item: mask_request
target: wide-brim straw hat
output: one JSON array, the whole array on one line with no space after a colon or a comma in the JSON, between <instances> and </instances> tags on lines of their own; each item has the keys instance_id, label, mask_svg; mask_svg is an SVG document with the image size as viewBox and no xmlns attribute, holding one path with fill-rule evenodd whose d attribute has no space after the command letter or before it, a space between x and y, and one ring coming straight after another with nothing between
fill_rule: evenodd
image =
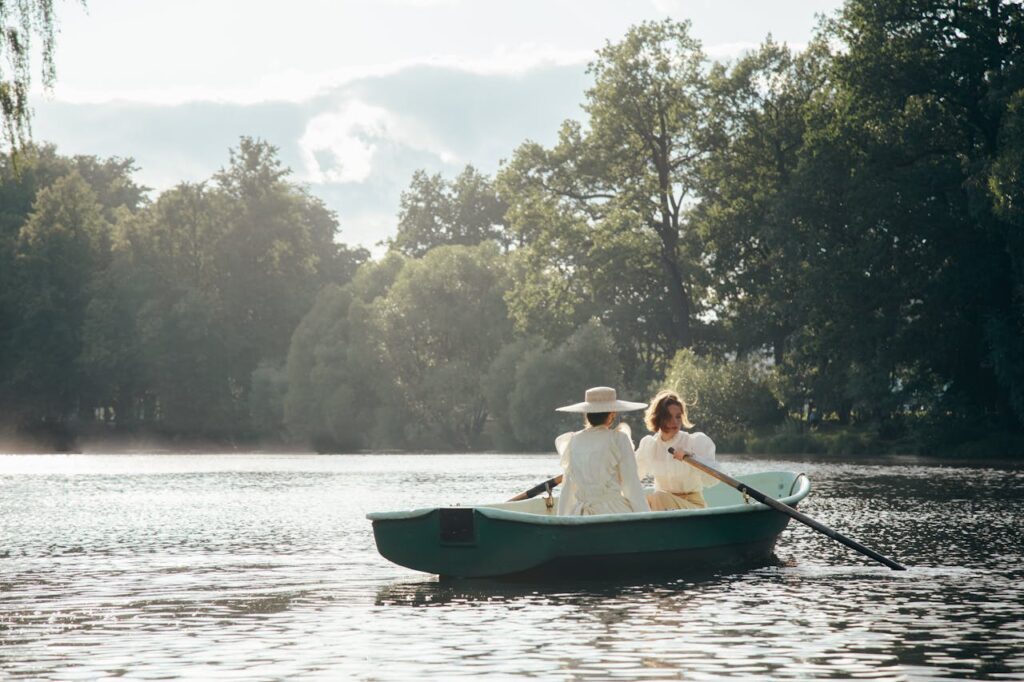
<instances>
[{"instance_id":1,"label":"wide-brim straw hat","mask_svg":"<svg viewBox=\"0 0 1024 682\"><path fill-rule=\"evenodd\" d=\"M642 403L618 400L615 388L607 387L595 387L585 390L585 401L578 403L557 408L557 411L580 413L592 413L623 412L641 410L648 407L647 403Z\"/></svg>"}]
</instances>

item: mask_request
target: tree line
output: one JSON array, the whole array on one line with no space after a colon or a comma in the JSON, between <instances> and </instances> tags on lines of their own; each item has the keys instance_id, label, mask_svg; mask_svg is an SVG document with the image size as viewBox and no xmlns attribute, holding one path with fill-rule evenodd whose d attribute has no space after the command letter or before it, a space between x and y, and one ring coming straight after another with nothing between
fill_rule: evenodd
<instances>
[{"instance_id":1,"label":"tree line","mask_svg":"<svg viewBox=\"0 0 1024 682\"><path fill-rule=\"evenodd\" d=\"M0 405L12 428L144 430L180 437L293 440L330 452L357 449L545 449L567 423L552 411L590 385L610 383L635 400L668 385L693 403L692 419L729 449L797 449L1021 452L1024 416L1024 9L1009 0L851 0L798 52L771 39L736 61L716 64L704 55L687 22L644 22L596 52L581 120L565 121L551 147L525 141L491 178L469 166L453 179L418 171L402 196L396 231L381 258L339 243L337 218L289 176L269 144L243 137L224 168L203 184L181 184L150 201L126 159L64 158L49 146L34 147L0 168Z\"/></svg>"}]
</instances>

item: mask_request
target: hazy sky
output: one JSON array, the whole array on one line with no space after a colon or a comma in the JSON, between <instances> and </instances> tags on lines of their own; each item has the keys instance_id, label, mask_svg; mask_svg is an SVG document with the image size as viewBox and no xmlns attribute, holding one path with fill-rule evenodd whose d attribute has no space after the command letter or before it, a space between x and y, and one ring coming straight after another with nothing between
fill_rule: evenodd
<instances>
[{"instance_id":1,"label":"hazy sky","mask_svg":"<svg viewBox=\"0 0 1024 682\"><path fill-rule=\"evenodd\" d=\"M832 13L840 0L294 0L271 3L260 0L88 0L87 10L72 2L59 3L58 82L52 94L34 98L36 139L55 142L62 153L133 157L139 166L138 181L159 191L180 182L206 179L226 162L240 135L258 136L277 146L295 176L338 213L344 242L370 246L393 234L400 194L418 167L453 177L469 162L490 175L527 138L550 145L563 119L578 118L587 83L585 65L607 40L618 41L630 26L647 19L688 18L710 57L728 59L761 42L767 34L798 48L807 42L816 23L815 13Z\"/></svg>"}]
</instances>

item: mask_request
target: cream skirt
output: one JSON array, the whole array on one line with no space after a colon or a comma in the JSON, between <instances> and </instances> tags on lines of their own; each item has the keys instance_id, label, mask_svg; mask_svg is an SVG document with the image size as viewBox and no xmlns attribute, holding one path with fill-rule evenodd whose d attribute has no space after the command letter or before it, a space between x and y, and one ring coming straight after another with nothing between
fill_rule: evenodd
<instances>
[{"instance_id":1,"label":"cream skirt","mask_svg":"<svg viewBox=\"0 0 1024 682\"><path fill-rule=\"evenodd\" d=\"M707 508L707 503L701 491L696 491L688 493L672 493L659 490L647 496L647 500L650 506L652 511L669 511L681 509L692 509Z\"/></svg>"}]
</instances>

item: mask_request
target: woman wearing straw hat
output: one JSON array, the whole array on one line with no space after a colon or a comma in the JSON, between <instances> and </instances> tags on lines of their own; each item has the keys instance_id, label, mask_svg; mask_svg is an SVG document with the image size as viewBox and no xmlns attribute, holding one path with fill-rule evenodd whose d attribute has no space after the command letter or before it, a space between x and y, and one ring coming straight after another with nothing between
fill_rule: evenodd
<instances>
[{"instance_id":1,"label":"woman wearing straw hat","mask_svg":"<svg viewBox=\"0 0 1024 682\"><path fill-rule=\"evenodd\" d=\"M626 432L610 428L617 413L644 409L646 404L618 400L615 389L607 387L596 387L586 390L584 402L557 408L561 412L585 413L586 428L581 431L563 434L556 439L556 448L561 457L561 465L564 471L563 488L559 498L558 515L590 515L650 511L638 474L631 439Z\"/></svg>"}]
</instances>

